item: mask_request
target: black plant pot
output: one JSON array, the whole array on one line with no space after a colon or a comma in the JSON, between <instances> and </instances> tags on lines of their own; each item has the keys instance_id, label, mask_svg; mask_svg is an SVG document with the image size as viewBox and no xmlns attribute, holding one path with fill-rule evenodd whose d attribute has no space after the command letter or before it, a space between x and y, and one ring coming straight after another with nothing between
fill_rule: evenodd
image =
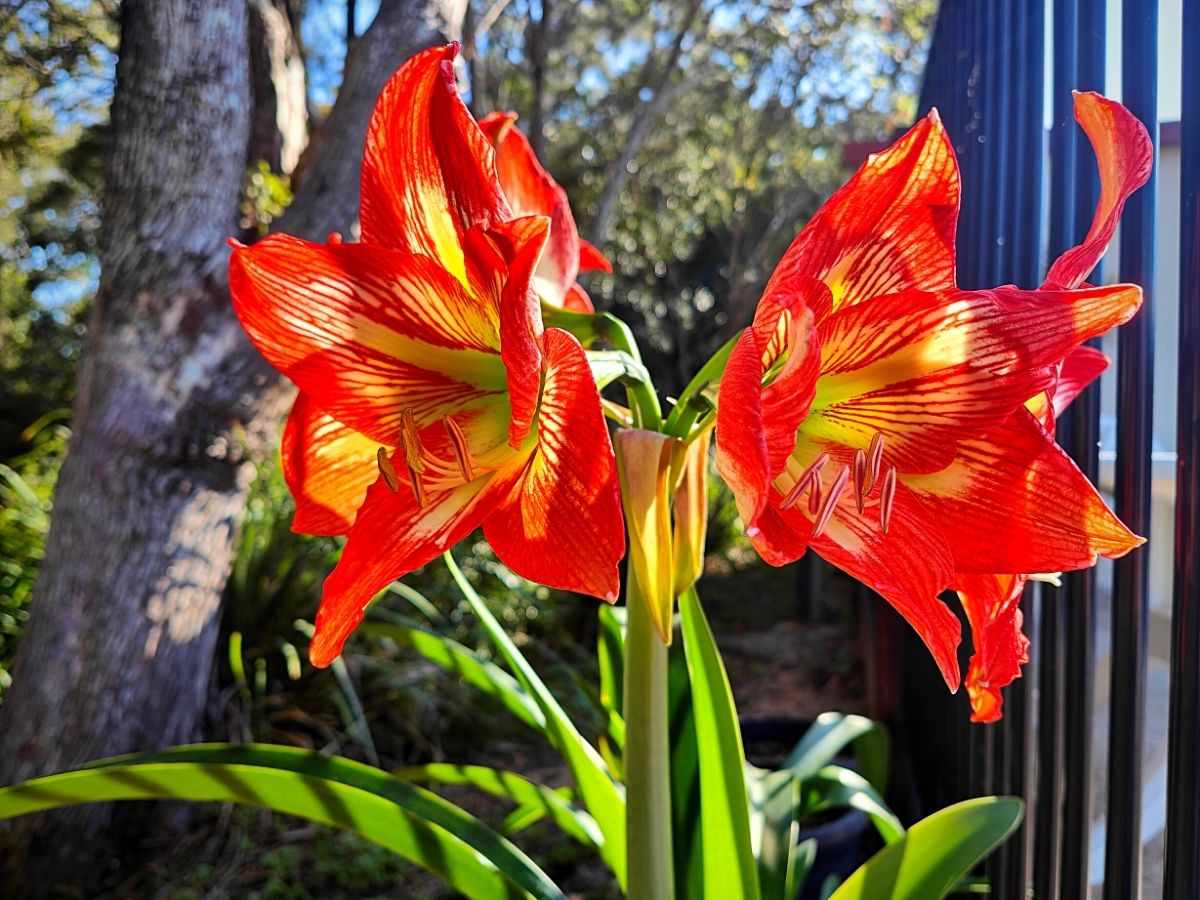
<instances>
[{"instance_id":1,"label":"black plant pot","mask_svg":"<svg viewBox=\"0 0 1200 900\"><path fill-rule=\"evenodd\" d=\"M861 811L853 809L831 814L831 818L816 822L801 829L798 840L817 839L817 857L796 900L818 900L822 884L831 874L845 880L860 864L869 817ZM793 717L747 717L739 720L748 761L763 768L779 768L786 756L812 725L812 721ZM856 769L854 757L839 757L834 761L845 768Z\"/></svg>"}]
</instances>

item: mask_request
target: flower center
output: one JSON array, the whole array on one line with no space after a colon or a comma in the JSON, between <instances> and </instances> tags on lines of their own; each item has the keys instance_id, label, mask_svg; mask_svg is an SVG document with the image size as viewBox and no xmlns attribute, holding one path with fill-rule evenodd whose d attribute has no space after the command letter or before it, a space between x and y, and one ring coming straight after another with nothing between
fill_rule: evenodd
<instances>
[{"instance_id":1,"label":"flower center","mask_svg":"<svg viewBox=\"0 0 1200 900\"><path fill-rule=\"evenodd\" d=\"M808 514L813 517L812 537L819 537L825 529L837 504L842 497L853 474L853 494L857 511L861 515L877 485L879 486L878 521L881 532L886 535L890 521L896 488L897 469L889 464L880 477L883 466L884 435L876 431L866 450L860 448L855 451L853 466L843 465L839 468L827 492L821 478L821 473L829 459L829 453L822 451L800 475L780 503L780 508L785 510L797 505L804 494L808 490Z\"/></svg>"},{"instance_id":2,"label":"flower center","mask_svg":"<svg viewBox=\"0 0 1200 900\"><path fill-rule=\"evenodd\" d=\"M437 458L424 447L412 408L406 407L401 414L401 429L399 447L404 459L410 486L418 505L423 508L428 504L428 498L425 477L428 463L441 472L451 470L451 464ZM476 464L470 452L462 427L450 416L445 416L441 421L448 437L453 457L453 464L466 484L476 478ZM380 447L377 453L377 465L388 489L395 493L399 491L400 479L385 447Z\"/></svg>"}]
</instances>

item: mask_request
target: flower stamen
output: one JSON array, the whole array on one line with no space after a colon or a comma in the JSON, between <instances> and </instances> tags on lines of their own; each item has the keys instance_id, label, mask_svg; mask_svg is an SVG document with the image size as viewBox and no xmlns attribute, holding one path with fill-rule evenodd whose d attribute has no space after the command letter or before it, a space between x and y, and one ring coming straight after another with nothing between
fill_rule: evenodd
<instances>
[{"instance_id":1,"label":"flower stamen","mask_svg":"<svg viewBox=\"0 0 1200 900\"><path fill-rule=\"evenodd\" d=\"M399 488L399 479L396 471L388 455L386 448L381 446L377 451L377 465L387 487L394 494L398 492Z\"/></svg>"},{"instance_id":2,"label":"flower stamen","mask_svg":"<svg viewBox=\"0 0 1200 900\"><path fill-rule=\"evenodd\" d=\"M829 457L828 452L822 452L801 474L792 488L783 499L780 505L781 509L788 509L795 505L804 491L814 479L818 479L818 487L814 489L819 491L819 474Z\"/></svg>"},{"instance_id":3,"label":"flower stamen","mask_svg":"<svg viewBox=\"0 0 1200 900\"><path fill-rule=\"evenodd\" d=\"M450 438L456 462L465 482L472 482L475 476L472 461L464 432L451 416L446 416L442 421L445 428Z\"/></svg>"},{"instance_id":4,"label":"flower stamen","mask_svg":"<svg viewBox=\"0 0 1200 900\"><path fill-rule=\"evenodd\" d=\"M421 476L425 469L424 452L413 412L410 407L406 407L401 413L401 433L400 442L414 495L419 507L424 508L427 502L427 495Z\"/></svg>"},{"instance_id":5,"label":"flower stamen","mask_svg":"<svg viewBox=\"0 0 1200 900\"><path fill-rule=\"evenodd\" d=\"M825 498L814 524L812 534L813 538L819 537L826 526L830 517L846 486L851 474L849 466L843 466L831 487L829 493Z\"/></svg>"},{"instance_id":6,"label":"flower stamen","mask_svg":"<svg viewBox=\"0 0 1200 900\"><path fill-rule=\"evenodd\" d=\"M882 454L884 447L884 435L880 432L876 432L871 439L867 453L867 467L868 477L866 478L863 492L864 500L869 496L878 480L880 471Z\"/></svg>"},{"instance_id":7,"label":"flower stamen","mask_svg":"<svg viewBox=\"0 0 1200 900\"><path fill-rule=\"evenodd\" d=\"M860 515L863 511L866 494L865 481L867 470L867 453L861 449L855 451L854 466L854 482L856 509Z\"/></svg>"},{"instance_id":8,"label":"flower stamen","mask_svg":"<svg viewBox=\"0 0 1200 900\"><path fill-rule=\"evenodd\" d=\"M891 465L884 476L882 484L879 511L879 518L880 528L883 534L887 534L896 487L897 471L895 467Z\"/></svg>"}]
</instances>

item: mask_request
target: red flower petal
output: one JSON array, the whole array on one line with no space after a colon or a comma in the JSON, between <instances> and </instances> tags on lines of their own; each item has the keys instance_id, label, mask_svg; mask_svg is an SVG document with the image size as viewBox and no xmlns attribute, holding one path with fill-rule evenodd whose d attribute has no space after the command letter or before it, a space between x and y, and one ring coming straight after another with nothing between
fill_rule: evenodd
<instances>
[{"instance_id":1,"label":"red flower petal","mask_svg":"<svg viewBox=\"0 0 1200 900\"><path fill-rule=\"evenodd\" d=\"M1153 146L1143 124L1120 104L1093 93L1075 93L1075 117L1087 135L1097 156L1101 185L1101 193L1091 226L1083 242L1062 254L1051 266L1046 279L1046 285L1072 288L1081 285L1102 257L1114 233L1126 199L1148 180L1153 164Z\"/></svg>"},{"instance_id":2,"label":"red flower petal","mask_svg":"<svg viewBox=\"0 0 1200 900\"><path fill-rule=\"evenodd\" d=\"M361 181L361 227L363 241L390 246L436 259L461 281L465 278L462 246L464 233L473 226L489 227L512 217L499 183L491 145L475 123L457 91L453 63L458 47L456 43L422 52L408 60L389 80L378 100L367 132Z\"/></svg>"},{"instance_id":3,"label":"red flower petal","mask_svg":"<svg viewBox=\"0 0 1200 900\"><path fill-rule=\"evenodd\" d=\"M822 279L831 289L829 306L813 306L818 323L829 312L882 295L913 289L932 291L951 289L955 286L955 235L960 193L958 169L952 147L935 111L915 125L886 151L870 156L857 173L820 208L785 253L766 289L770 294L776 280L802 275Z\"/></svg>"},{"instance_id":4,"label":"red flower petal","mask_svg":"<svg viewBox=\"0 0 1200 900\"><path fill-rule=\"evenodd\" d=\"M876 490L862 514L858 514L848 494L842 499L821 536L810 541L812 548L823 558L879 593L913 626L931 652L950 690L956 692L960 679L957 651L961 631L958 619L937 596L954 581L953 558L941 528L918 500L899 483L894 496L887 535L878 528L878 508L880 492Z\"/></svg>"},{"instance_id":5,"label":"red flower petal","mask_svg":"<svg viewBox=\"0 0 1200 900\"><path fill-rule=\"evenodd\" d=\"M1081 394L1085 388L1099 377L1108 367L1110 362L1107 356L1100 350L1087 346L1077 348L1068 355L1061 365L1052 398L1053 409L1055 418L1061 415L1068 405Z\"/></svg>"},{"instance_id":6,"label":"red flower petal","mask_svg":"<svg viewBox=\"0 0 1200 900\"><path fill-rule=\"evenodd\" d=\"M595 384L585 354L575 338L559 329L548 329L542 338L546 364L545 384L537 421L537 446L520 478L497 508L484 521L485 535L500 558L519 575L548 586L589 594L613 602L620 582L616 565L624 554L625 541L613 452Z\"/></svg>"},{"instance_id":7,"label":"red flower petal","mask_svg":"<svg viewBox=\"0 0 1200 900\"><path fill-rule=\"evenodd\" d=\"M537 269L535 282L540 294L549 304L561 306L579 271L580 246L576 226L566 193L542 166L525 136L515 125L516 114L495 112L488 115L480 123L480 128L496 148L496 165L501 186L515 216L542 215L551 218L550 234L546 249Z\"/></svg>"},{"instance_id":8,"label":"red flower petal","mask_svg":"<svg viewBox=\"0 0 1200 900\"><path fill-rule=\"evenodd\" d=\"M230 276L234 307L248 335L271 364L297 384L324 412L386 446L397 446L402 410L411 407L420 426L444 416L500 402L506 383L498 338L500 297L476 298L430 259L363 244L318 245L281 235L269 237L250 247L236 247L231 261Z\"/></svg>"},{"instance_id":9,"label":"red flower petal","mask_svg":"<svg viewBox=\"0 0 1200 900\"><path fill-rule=\"evenodd\" d=\"M540 303L532 287L532 278L547 239L549 222L545 217L533 216L514 220L492 233L508 242L507 254L511 260L501 299L500 322L501 352L506 369L509 398L512 414L509 431L509 443L514 449L520 446L531 427L538 408L542 373L542 356L539 345L543 329Z\"/></svg>"},{"instance_id":10,"label":"red flower petal","mask_svg":"<svg viewBox=\"0 0 1200 900\"><path fill-rule=\"evenodd\" d=\"M562 304L564 309L570 311L589 313L595 312L594 306L589 296L578 283L574 283L569 287Z\"/></svg>"},{"instance_id":11,"label":"red flower petal","mask_svg":"<svg viewBox=\"0 0 1200 900\"><path fill-rule=\"evenodd\" d=\"M1024 575L958 575L956 589L971 626L974 649L964 681L972 707L972 722L995 722L1002 717L1003 700L1001 690L1021 675L1021 666L1028 662L1028 640L1022 632L1023 617L1019 605L1026 579Z\"/></svg>"},{"instance_id":12,"label":"red flower petal","mask_svg":"<svg viewBox=\"0 0 1200 900\"><path fill-rule=\"evenodd\" d=\"M598 270L607 273L612 273L612 264L599 249L587 241L581 238L579 242L579 271L586 271Z\"/></svg>"},{"instance_id":13,"label":"red flower petal","mask_svg":"<svg viewBox=\"0 0 1200 900\"><path fill-rule=\"evenodd\" d=\"M379 477L376 459L379 443L340 423L317 408L302 391L297 396L284 430L281 446L282 466L284 478L295 500L296 510L291 529L299 533L319 535L342 535L348 533L370 485Z\"/></svg>"},{"instance_id":14,"label":"red flower petal","mask_svg":"<svg viewBox=\"0 0 1200 900\"><path fill-rule=\"evenodd\" d=\"M1053 382L1056 364L1083 340L1128 319L1140 305L1140 291L1130 285L1073 292L1026 292L1006 287L989 292L907 293L880 297L833 313L818 326L822 366L812 413L803 426L809 434L864 450L875 431L886 435L888 459L904 473L937 471L951 462L956 441L983 433Z\"/></svg>"},{"instance_id":15,"label":"red flower petal","mask_svg":"<svg viewBox=\"0 0 1200 900\"><path fill-rule=\"evenodd\" d=\"M339 562L326 581L316 620L316 631L309 651L314 666L325 667L339 654L346 639L363 617L365 609L376 593L401 576L431 561L475 530L508 486L490 473L471 482L429 491L425 507L419 506L409 485L403 483L394 494L380 479L370 488L348 537ZM402 451L393 455L393 465L402 472L405 466Z\"/></svg>"},{"instance_id":16,"label":"red flower petal","mask_svg":"<svg viewBox=\"0 0 1200 900\"><path fill-rule=\"evenodd\" d=\"M1117 558L1145 541L1131 533L1110 511L1099 494L1028 410L1022 409L983 436L959 442L956 460L941 472L919 476L902 476L902 481L924 501L952 541L956 568L963 573L1028 573L1065 571L1090 566L1101 556Z\"/></svg>"}]
</instances>

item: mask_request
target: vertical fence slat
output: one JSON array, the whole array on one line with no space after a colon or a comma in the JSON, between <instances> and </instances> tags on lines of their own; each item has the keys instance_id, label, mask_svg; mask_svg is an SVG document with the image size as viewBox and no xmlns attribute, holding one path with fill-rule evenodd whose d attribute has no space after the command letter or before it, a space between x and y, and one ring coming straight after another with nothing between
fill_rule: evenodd
<instances>
[{"instance_id":1,"label":"vertical fence slat","mask_svg":"<svg viewBox=\"0 0 1200 900\"><path fill-rule=\"evenodd\" d=\"M1200 895L1200 92L1200 0L1183 0L1181 153L1180 264L1177 449L1174 574L1166 845L1165 850L1164 897L1168 900L1192 900Z\"/></svg>"},{"instance_id":2,"label":"vertical fence slat","mask_svg":"<svg viewBox=\"0 0 1200 900\"><path fill-rule=\"evenodd\" d=\"M1141 896L1142 846L1141 842L1142 762L1147 655L1148 597L1148 555L1145 549L1136 549L1114 564L1107 830L1104 888L1105 900L1135 900ZM1119 407L1115 494L1117 515L1134 531L1146 537L1150 526L1153 383L1153 285L1155 240L1156 176L1152 171L1150 182L1126 202L1121 229L1121 280L1143 285L1146 303L1136 317L1120 329L1118 340L1118 387ZM1146 124L1157 145L1157 72L1158 0L1123 3L1122 32L1123 103Z\"/></svg>"}]
</instances>

